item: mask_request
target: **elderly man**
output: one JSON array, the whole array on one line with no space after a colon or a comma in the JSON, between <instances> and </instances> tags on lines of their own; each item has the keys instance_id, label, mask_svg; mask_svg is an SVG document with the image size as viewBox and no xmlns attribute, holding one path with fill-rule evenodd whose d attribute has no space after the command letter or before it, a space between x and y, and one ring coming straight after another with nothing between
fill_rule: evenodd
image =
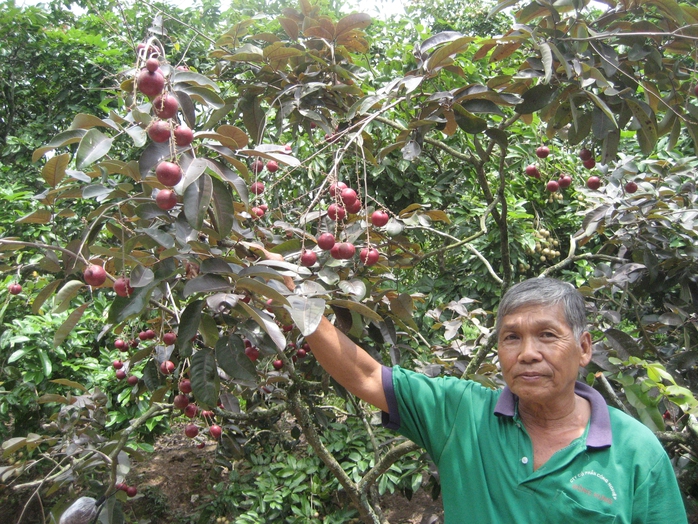
<instances>
[{"instance_id":1,"label":"elderly man","mask_svg":"<svg viewBox=\"0 0 698 524\"><path fill-rule=\"evenodd\" d=\"M586 329L584 298L570 285L554 279L532 279L513 286L501 300L496 327L499 360L506 387L500 391L489 390L474 382L447 377L433 379L398 367L384 368L323 318L316 332L307 338L319 363L346 389L384 411L384 424L424 447L439 468L446 523L516 524L633 523L679 524L688 521L669 457L651 431L638 421L607 405L598 391L576 381L580 367L589 364L593 345Z\"/></svg>"}]
</instances>

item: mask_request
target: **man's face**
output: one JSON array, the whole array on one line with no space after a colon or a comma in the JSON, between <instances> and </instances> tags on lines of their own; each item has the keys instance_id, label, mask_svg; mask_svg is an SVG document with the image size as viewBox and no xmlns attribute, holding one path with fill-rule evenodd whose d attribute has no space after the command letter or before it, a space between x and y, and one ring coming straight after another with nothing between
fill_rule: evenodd
<instances>
[{"instance_id":1,"label":"man's face","mask_svg":"<svg viewBox=\"0 0 698 524\"><path fill-rule=\"evenodd\" d=\"M547 402L560 399L562 395L573 394L575 381L580 367L589 363L591 356L591 336L585 332L580 341L576 339L566 321L562 304L550 307L538 305L522 306L502 319L498 339L498 354L504 378L510 389L524 402Z\"/></svg>"}]
</instances>

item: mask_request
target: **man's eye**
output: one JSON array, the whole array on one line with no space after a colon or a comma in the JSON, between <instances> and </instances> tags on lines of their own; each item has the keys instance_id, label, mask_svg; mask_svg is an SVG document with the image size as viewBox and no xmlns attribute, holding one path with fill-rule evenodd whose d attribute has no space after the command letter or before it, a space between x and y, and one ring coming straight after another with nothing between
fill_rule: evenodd
<instances>
[{"instance_id":1,"label":"man's eye","mask_svg":"<svg viewBox=\"0 0 698 524\"><path fill-rule=\"evenodd\" d=\"M507 334L506 336L505 334L504 340L515 340L519 338L514 334Z\"/></svg>"},{"instance_id":2,"label":"man's eye","mask_svg":"<svg viewBox=\"0 0 698 524\"><path fill-rule=\"evenodd\" d=\"M544 332L540 335L544 338L554 338L555 336L555 334L551 332Z\"/></svg>"}]
</instances>

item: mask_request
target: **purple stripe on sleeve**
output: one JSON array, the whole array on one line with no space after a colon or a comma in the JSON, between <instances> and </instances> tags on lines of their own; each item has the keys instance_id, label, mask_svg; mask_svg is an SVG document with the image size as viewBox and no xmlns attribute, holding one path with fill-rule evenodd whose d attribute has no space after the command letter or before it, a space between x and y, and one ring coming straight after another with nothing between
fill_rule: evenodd
<instances>
[{"instance_id":1,"label":"purple stripe on sleeve","mask_svg":"<svg viewBox=\"0 0 698 524\"><path fill-rule=\"evenodd\" d=\"M400 428L400 418L398 410L398 406L393 384L393 369L382 365L382 381L384 392L389 409L389 413L382 412L382 422L383 426L389 429L396 430Z\"/></svg>"}]
</instances>

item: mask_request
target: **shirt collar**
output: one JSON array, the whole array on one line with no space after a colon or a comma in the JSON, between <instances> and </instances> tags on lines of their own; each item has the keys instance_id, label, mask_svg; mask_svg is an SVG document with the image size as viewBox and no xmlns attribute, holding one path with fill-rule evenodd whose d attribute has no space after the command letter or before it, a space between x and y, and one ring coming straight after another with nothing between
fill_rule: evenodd
<instances>
[{"instance_id":1,"label":"shirt collar","mask_svg":"<svg viewBox=\"0 0 698 524\"><path fill-rule=\"evenodd\" d=\"M589 401L591 406L591 414L588 434L586 443L587 447L596 448L601 448L610 447L612 442L612 437L610 417L605 400L599 392L587 385L578 381L575 385L575 393ZM518 399L507 386L503 390L494 409L494 414L500 416L514 417L516 410L516 406Z\"/></svg>"}]
</instances>

